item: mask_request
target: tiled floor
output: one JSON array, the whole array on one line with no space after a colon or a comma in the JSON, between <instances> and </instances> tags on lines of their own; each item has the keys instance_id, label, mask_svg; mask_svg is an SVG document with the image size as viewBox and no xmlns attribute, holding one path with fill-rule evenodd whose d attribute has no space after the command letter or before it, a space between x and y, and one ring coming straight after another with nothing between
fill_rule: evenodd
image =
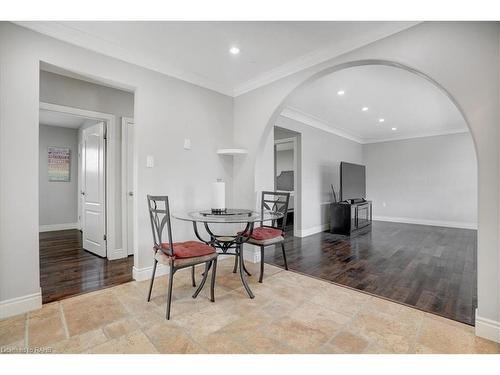
<instances>
[{"instance_id":1,"label":"tiled floor","mask_svg":"<svg viewBox=\"0 0 500 375\"><path fill-rule=\"evenodd\" d=\"M145 301L149 281L133 282L48 304L38 311L0 321L0 346L5 353L7 348L48 348L56 353L500 353L500 345L474 336L472 327L309 277L267 265L263 284L257 284L257 265L247 264L254 276L248 278L257 298L250 300L245 294L237 275L232 273L233 260L222 260L218 269L215 304L207 299L208 287L193 301L189 272L179 271L175 277L171 321L164 320L167 277L157 278L151 303Z\"/></svg>"}]
</instances>

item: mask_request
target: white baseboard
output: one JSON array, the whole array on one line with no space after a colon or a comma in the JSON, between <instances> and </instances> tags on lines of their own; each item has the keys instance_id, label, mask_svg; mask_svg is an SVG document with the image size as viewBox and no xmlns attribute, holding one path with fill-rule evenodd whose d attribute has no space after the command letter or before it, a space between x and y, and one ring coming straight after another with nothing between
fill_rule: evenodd
<instances>
[{"instance_id":1,"label":"white baseboard","mask_svg":"<svg viewBox=\"0 0 500 375\"><path fill-rule=\"evenodd\" d=\"M0 319L2 319L13 316L17 315L41 308L42 306L42 302L41 289L39 292L32 294L14 298L2 301L0 301Z\"/></svg>"},{"instance_id":2,"label":"white baseboard","mask_svg":"<svg viewBox=\"0 0 500 375\"><path fill-rule=\"evenodd\" d=\"M64 223L62 224L41 225L39 227L39 232L44 232L55 231L73 229L79 229L79 223Z\"/></svg>"},{"instance_id":3,"label":"white baseboard","mask_svg":"<svg viewBox=\"0 0 500 375\"><path fill-rule=\"evenodd\" d=\"M259 263L260 261L260 247L249 244L244 244L243 255L243 259L246 261L253 263Z\"/></svg>"},{"instance_id":4,"label":"white baseboard","mask_svg":"<svg viewBox=\"0 0 500 375\"><path fill-rule=\"evenodd\" d=\"M447 221L431 220L407 218L395 217L377 216L373 216L373 220L376 221L392 222L401 223L413 224L424 225L445 227L467 229L477 229L477 223L470 223Z\"/></svg>"},{"instance_id":5,"label":"white baseboard","mask_svg":"<svg viewBox=\"0 0 500 375\"><path fill-rule=\"evenodd\" d=\"M329 223L325 223L318 226L313 227L296 231L296 233L294 233L295 236L300 237L304 237L319 233L329 229Z\"/></svg>"},{"instance_id":6,"label":"white baseboard","mask_svg":"<svg viewBox=\"0 0 500 375\"><path fill-rule=\"evenodd\" d=\"M110 260L120 259L125 258L128 256L127 252L125 249L119 248L121 249L108 250L108 254L107 258Z\"/></svg>"},{"instance_id":7,"label":"white baseboard","mask_svg":"<svg viewBox=\"0 0 500 375\"><path fill-rule=\"evenodd\" d=\"M500 322L492 320L487 318L483 318L477 315L477 309L476 309L475 332L476 335L483 338L500 343Z\"/></svg>"},{"instance_id":8,"label":"white baseboard","mask_svg":"<svg viewBox=\"0 0 500 375\"><path fill-rule=\"evenodd\" d=\"M146 267L142 268L137 268L135 265L133 268L133 279L137 281L142 281L150 279L152 274L153 266ZM161 276L168 275L169 273L169 267L166 266L160 263L158 263L157 268L155 274L155 278Z\"/></svg>"}]
</instances>

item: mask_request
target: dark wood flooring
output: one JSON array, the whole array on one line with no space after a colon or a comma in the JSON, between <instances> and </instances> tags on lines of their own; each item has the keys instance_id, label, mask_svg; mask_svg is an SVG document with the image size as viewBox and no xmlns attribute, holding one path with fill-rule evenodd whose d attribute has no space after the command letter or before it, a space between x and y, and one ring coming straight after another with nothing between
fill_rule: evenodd
<instances>
[{"instance_id":1,"label":"dark wood flooring","mask_svg":"<svg viewBox=\"0 0 500 375\"><path fill-rule=\"evenodd\" d=\"M77 230L63 230L65 231L42 232L39 237L40 253L40 276L43 304L80 294L124 283L132 280L133 255L123 259L110 261L83 250L81 232Z\"/></svg>"},{"instance_id":2,"label":"dark wood flooring","mask_svg":"<svg viewBox=\"0 0 500 375\"><path fill-rule=\"evenodd\" d=\"M325 232L303 238L288 236L285 246L289 269L360 290L464 323L473 325L477 298L476 273L477 232L473 230L384 222L374 222L371 232L351 237L335 235ZM267 247L265 262L283 267L283 261L280 248Z\"/></svg>"}]
</instances>

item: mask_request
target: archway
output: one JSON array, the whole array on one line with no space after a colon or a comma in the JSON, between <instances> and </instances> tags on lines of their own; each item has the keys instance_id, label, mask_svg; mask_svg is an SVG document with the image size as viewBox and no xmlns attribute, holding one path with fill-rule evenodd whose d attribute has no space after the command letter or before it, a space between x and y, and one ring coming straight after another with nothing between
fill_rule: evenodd
<instances>
[{"instance_id":1,"label":"archway","mask_svg":"<svg viewBox=\"0 0 500 375\"><path fill-rule=\"evenodd\" d=\"M408 65L393 61L377 59L369 59L365 60L357 60L341 63L324 69L313 74L291 89L274 111L268 121L260 140L258 147L257 155L261 155L264 148L270 132L273 127L276 120L285 107L287 102L296 91L323 77L345 69L361 66L372 65L383 65L404 70L417 75L430 82L448 97L455 106L462 116L470 131L470 124L465 113L457 101L443 86L430 76ZM471 130L471 134L473 139L477 158L477 145L473 134ZM259 166L259 158L256 159L255 172ZM256 185L257 188L257 180Z\"/></svg>"},{"instance_id":2,"label":"archway","mask_svg":"<svg viewBox=\"0 0 500 375\"><path fill-rule=\"evenodd\" d=\"M285 108L290 98L298 91L324 77L329 76L341 71L352 68L366 66L384 66L392 68L399 69L417 76L432 84L436 88L449 100L459 113L468 130L470 135L472 136L475 160L475 165L477 165L477 152L475 140L470 129L469 123L463 111L457 102L449 92L437 82L427 75L408 66L395 62L383 60L360 60L341 64L325 69L317 73L312 75L294 88L288 94L285 98L275 110L272 115L259 142L259 148L257 155L255 166L255 170L256 182L255 180L256 192L260 189L262 185L266 183L260 176L267 175L261 171L268 165L266 158L268 154L265 149L269 147L270 132L277 123L278 118Z\"/></svg>"}]
</instances>

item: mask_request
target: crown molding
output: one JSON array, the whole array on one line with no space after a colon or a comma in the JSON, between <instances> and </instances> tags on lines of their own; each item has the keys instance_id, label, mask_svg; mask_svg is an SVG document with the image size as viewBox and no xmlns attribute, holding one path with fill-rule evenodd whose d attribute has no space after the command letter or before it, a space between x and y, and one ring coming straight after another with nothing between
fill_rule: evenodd
<instances>
[{"instance_id":1,"label":"crown molding","mask_svg":"<svg viewBox=\"0 0 500 375\"><path fill-rule=\"evenodd\" d=\"M15 21L14 24L48 36L92 51L110 57L129 63L169 76L176 78L201 87L215 91L228 96L233 96L233 88L205 78L195 73L188 72L168 64L167 62L158 63L144 56L135 54L117 44L90 34L78 29L68 26L57 21Z\"/></svg>"},{"instance_id":2,"label":"crown molding","mask_svg":"<svg viewBox=\"0 0 500 375\"><path fill-rule=\"evenodd\" d=\"M363 144L383 143L386 142L398 141L429 137L449 135L469 133L469 129L455 129L451 130L429 131L424 133L405 135L387 138L375 139L364 139Z\"/></svg>"},{"instance_id":3,"label":"crown molding","mask_svg":"<svg viewBox=\"0 0 500 375\"><path fill-rule=\"evenodd\" d=\"M362 144L370 144L405 140L428 137L457 134L468 133L468 129L456 129L436 131L430 131L422 133L405 135L375 139L369 139L363 138L358 135L354 135L336 127L332 124L311 114L293 107L288 106L285 107L280 115L287 118L297 121L301 123L338 136Z\"/></svg>"},{"instance_id":4,"label":"crown molding","mask_svg":"<svg viewBox=\"0 0 500 375\"><path fill-rule=\"evenodd\" d=\"M333 58L412 27L422 22L401 22L393 29L370 33L368 36L360 36L354 40L350 39L325 48L318 49L273 69L259 75L254 78L234 87L211 80L198 74L186 71L178 67L171 65L164 61L158 62L144 56L132 53L118 44L96 36L57 21L17 21L12 23L65 42L129 63L163 74L221 93L228 96L235 97L269 84L275 81Z\"/></svg>"},{"instance_id":5,"label":"crown molding","mask_svg":"<svg viewBox=\"0 0 500 375\"><path fill-rule=\"evenodd\" d=\"M363 140L359 137L355 135L346 132L335 127L324 120L319 118L315 116L293 107L288 106L283 109L280 115L288 118L302 123L318 129L341 137L362 144Z\"/></svg>"},{"instance_id":6,"label":"crown molding","mask_svg":"<svg viewBox=\"0 0 500 375\"><path fill-rule=\"evenodd\" d=\"M234 97L241 95L303 70L319 64L372 43L420 24L422 22L401 22L400 26L390 31L384 31L374 35L360 37L355 40L343 41L340 43L320 49L318 49L273 69L261 74L254 78L236 86L233 92Z\"/></svg>"}]
</instances>

